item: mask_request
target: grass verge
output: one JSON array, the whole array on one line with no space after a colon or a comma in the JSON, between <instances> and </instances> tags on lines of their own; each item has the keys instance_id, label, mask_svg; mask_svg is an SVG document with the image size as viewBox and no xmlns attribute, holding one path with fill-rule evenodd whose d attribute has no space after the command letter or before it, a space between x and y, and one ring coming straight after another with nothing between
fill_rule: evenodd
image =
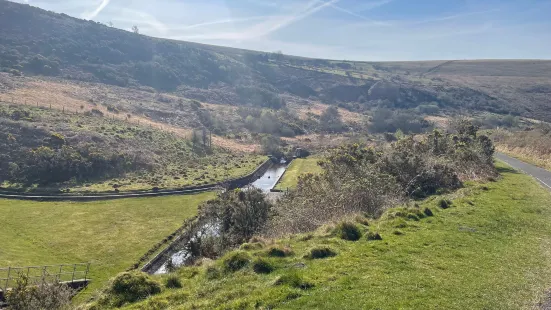
<instances>
[{"instance_id":1,"label":"grass verge","mask_svg":"<svg viewBox=\"0 0 551 310\"><path fill-rule=\"evenodd\" d=\"M207 270L222 269L220 261L205 267L190 267L177 271L183 286L182 290L168 290L143 302L128 306L132 309L154 309L160 305L170 305L174 307L212 309L276 308L281 309L339 309L386 309L531 309L545 294L551 283L551 194L529 177L498 164L502 177L498 182L483 184L471 183L451 196L430 198L419 204L419 210L430 209L433 216L419 217L406 217L402 209L390 210L380 219L370 222L369 227L362 227L366 236L368 231L380 233L382 240L370 240L363 238L354 242L339 239L326 232L292 237L276 241L274 246L289 246L297 255L273 259L274 270L268 274L256 274L250 266L231 274L209 277ZM313 260L305 259L304 254L315 247L329 247L335 250L336 256ZM279 280L290 275L309 285L281 285ZM438 204L443 197L454 202L449 209L439 209ZM264 250L248 250L252 257L266 255Z\"/></svg>"},{"instance_id":2,"label":"grass verge","mask_svg":"<svg viewBox=\"0 0 551 310\"><path fill-rule=\"evenodd\" d=\"M153 246L179 228L185 219L194 216L200 203L214 197L214 193L204 193L196 195L129 199L81 203L65 202L35 202L11 200L0 200L0 239L2 243L0 250L0 266L27 266L87 262L92 262L90 274L92 282L86 290L78 296L78 300L82 300L106 284L107 280L130 267Z\"/></svg>"},{"instance_id":3,"label":"grass verge","mask_svg":"<svg viewBox=\"0 0 551 310\"><path fill-rule=\"evenodd\" d=\"M286 190L289 188L294 188L298 183L298 179L300 175L307 173L318 173L322 171L321 167L317 165L319 158L315 157L311 157L307 158L300 158L293 160L280 181L276 186L275 189L280 190Z\"/></svg>"}]
</instances>

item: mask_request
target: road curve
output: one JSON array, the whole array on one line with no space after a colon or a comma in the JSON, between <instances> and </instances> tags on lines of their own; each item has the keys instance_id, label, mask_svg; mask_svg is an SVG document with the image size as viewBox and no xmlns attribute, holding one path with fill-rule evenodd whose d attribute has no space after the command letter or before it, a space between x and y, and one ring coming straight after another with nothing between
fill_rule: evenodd
<instances>
[{"instance_id":1,"label":"road curve","mask_svg":"<svg viewBox=\"0 0 551 310\"><path fill-rule=\"evenodd\" d=\"M551 191L551 172L547 170L538 167L524 162L506 155L502 153L496 153L495 156L497 159L502 161L506 163L515 169L519 170L533 177L538 181L545 187Z\"/></svg>"}]
</instances>

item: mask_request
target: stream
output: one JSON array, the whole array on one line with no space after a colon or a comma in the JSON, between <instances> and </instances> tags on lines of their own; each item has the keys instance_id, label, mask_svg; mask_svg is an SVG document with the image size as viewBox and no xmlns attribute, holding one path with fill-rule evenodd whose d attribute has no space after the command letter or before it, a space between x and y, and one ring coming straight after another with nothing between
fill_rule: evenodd
<instances>
[{"instance_id":1,"label":"stream","mask_svg":"<svg viewBox=\"0 0 551 310\"><path fill-rule=\"evenodd\" d=\"M288 167L288 163L282 162L281 163L272 165L260 178L253 182L248 185L254 187L260 189L265 193L269 193L273 189ZM174 266L180 266L184 265L186 261L190 258L190 254L185 250L181 250L172 254L171 254L170 258ZM167 263L165 262L153 274L167 274ZM211 235L216 235L217 233L216 229L212 228L208 228L206 234Z\"/></svg>"}]
</instances>

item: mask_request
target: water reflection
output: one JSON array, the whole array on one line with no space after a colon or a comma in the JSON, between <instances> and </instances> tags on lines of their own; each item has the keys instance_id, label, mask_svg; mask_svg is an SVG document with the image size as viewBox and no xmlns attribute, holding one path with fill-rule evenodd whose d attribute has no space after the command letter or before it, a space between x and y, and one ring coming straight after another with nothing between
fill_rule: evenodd
<instances>
[{"instance_id":1,"label":"water reflection","mask_svg":"<svg viewBox=\"0 0 551 310\"><path fill-rule=\"evenodd\" d=\"M281 163L272 165L259 179L249 185L260 189L267 194L272 189L273 189L285 171L288 166L283 159ZM172 260L172 266L181 266L186 264L186 263L191 257L190 253L185 249L183 249L171 254L169 259ZM204 235L218 235L218 227L212 224L204 226L202 231ZM154 273L157 274L164 274L168 272L167 267L167 261ZM194 241L194 238L190 239Z\"/></svg>"},{"instance_id":2,"label":"water reflection","mask_svg":"<svg viewBox=\"0 0 551 310\"><path fill-rule=\"evenodd\" d=\"M286 170L287 166L286 164L278 164L271 167L257 180L250 185L262 190L264 192L270 192L271 189L275 187L276 184Z\"/></svg>"}]
</instances>

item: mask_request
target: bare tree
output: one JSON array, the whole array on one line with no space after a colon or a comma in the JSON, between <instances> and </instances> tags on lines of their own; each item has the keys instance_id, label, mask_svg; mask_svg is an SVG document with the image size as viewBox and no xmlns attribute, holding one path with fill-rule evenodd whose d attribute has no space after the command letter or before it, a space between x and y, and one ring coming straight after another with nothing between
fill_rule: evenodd
<instances>
[{"instance_id":1,"label":"bare tree","mask_svg":"<svg viewBox=\"0 0 551 310\"><path fill-rule=\"evenodd\" d=\"M137 33L135 34L139 34L139 28L135 25L133 26L132 27L132 32Z\"/></svg>"},{"instance_id":2,"label":"bare tree","mask_svg":"<svg viewBox=\"0 0 551 310\"><path fill-rule=\"evenodd\" d=\"M112 27L114 27L114 23L113 25L112 21L108 21L107 24L107 26Z\"/></svg>"}]
</instances>

